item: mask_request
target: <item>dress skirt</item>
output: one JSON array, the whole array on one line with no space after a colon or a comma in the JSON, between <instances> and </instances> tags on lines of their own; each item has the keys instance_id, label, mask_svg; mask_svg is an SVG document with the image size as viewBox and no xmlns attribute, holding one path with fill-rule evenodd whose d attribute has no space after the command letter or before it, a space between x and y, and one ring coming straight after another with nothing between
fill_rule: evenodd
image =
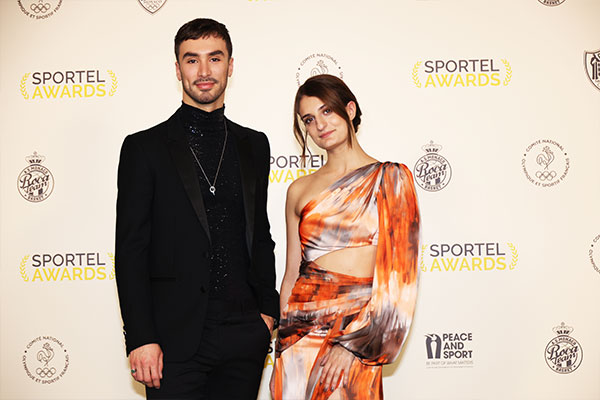
<instances>
[{"instance_id":1,"label":"dress skirt","mask_svg":"<svg viewBox=\"0 0 600 400\"><path fill-rule=\"evenodd\" d=\"M356 357L351 367L348 387L343 387L340 380L335 391L327 391L319 381L321 371L320 360L335 343L335 338L340 336L344 328L353 321L369 302L372 291L373 278L361 278L324 270L314 263L302 261L300 272L282 315L276 347L275 382L274 400L326 400L334 393L344 399L382 399L382 365L366 365L361 362L360 357Z\"/></svg>"}]
</instances>

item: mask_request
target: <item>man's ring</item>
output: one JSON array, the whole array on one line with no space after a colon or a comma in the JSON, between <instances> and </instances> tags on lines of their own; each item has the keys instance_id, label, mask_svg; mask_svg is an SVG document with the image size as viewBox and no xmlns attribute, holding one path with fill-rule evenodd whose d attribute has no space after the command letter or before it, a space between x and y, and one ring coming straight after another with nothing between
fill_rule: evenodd
<instances>
[{"instance_id":1,"label":"man's ring","mask_svg":"<svg viewBox=\"0 0 600 400\"><path fill-rule=\"evenodd\" d=\"M137 373L135 372L138 370L134 369L131 369L131 374Z\"/></svg>"}]
</instances>

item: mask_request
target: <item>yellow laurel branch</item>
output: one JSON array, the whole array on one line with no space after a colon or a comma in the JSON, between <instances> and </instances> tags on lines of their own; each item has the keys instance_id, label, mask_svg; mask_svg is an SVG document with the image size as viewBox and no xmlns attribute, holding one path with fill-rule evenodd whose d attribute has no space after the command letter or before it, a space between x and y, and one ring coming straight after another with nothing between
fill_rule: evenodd
<instances>
[{"instance_id":1,"label":"yellow laurel branch","mask_svg":"<svg viewBox=\"0 0 600 400\"><path fill-rule=\"evenodd\" d=\"M507 244L511 251L512 257L511 264L510 262L509 269L512 270L516 267L518 260L519 257L518 252L516 246L509 242Z\"/></svg>"},{"instance_id":2,"label":"yellow laurel branch","mask_svg":"<svg viewBox=\"0 0 600 400\"><path fill-rule=\"evenodd\" d=\"M108 279L112 280L115 279L115 261L114 254L112 253L107 253L112 263L112 269Z\"/></svg>"},{"instance_id":3,"label":"yellow laurel branch","mask_svg":"<svg viewBox=\"0 0 600 400\"><path fill-rule=\"evenodd\" d=\"M506 71L506 76L504 81L504 85L507 86L510 82L512 78L512 69L509 62L505 59L501 59L501 60L505 67Z\"/></svg>"},{"instance_id":4,"label":"yellow laurel branch","mask_svg":"<svg viewBox=\"0 0 600 400\"><path fill-rule=\"evenodd\" d=\"M414 66L413 68L412 75L412 79L416 86L416 87L421 88L421 84L419 80L418 73L420 66L422 63L422 61L418 61Z\"/></svg>"},{"instance_id":5,"label":"yellow laurel branch","mask_svg":"<svg viewBox=\"0 0 600 400\"><path fill-rule=\"evenodd\" d=\"M116 93L118 86L118 80L115 73L111 70L107 70L107 71L111 78L112 84L111 83L111 88L109 92L109 96L114 96L115 92Z\"/></svg>"},{"instance_id":6,"label":"yellow laurel branch","mask_svg":"<svg viewBox=\"0 0 600 400\"><path fill-rule=\"evenodd\" d=\"M26 73L22 78L20 84L20 91L24 99L29 99L29 96L27 91L26 84L28 78L30 74L31 73Z\"/></svg>"},{"instance_id":7,"label":"yellow laurel branch","mask_svg":"<svg viewBox=\"0 0 600 400\"><path fill-rule=\"evenodd\" d=\"M30 281L26 270L26 265L28 258L29 260L29 255L27 255L23 257L21 262L20 265L20 272L22 279L26 282Z\"/></svg>"},{"instance_id":8,"label":"yellow laurel branch","mask_svg":"<svg viewBox=\"0 0 600 400\"><path fill-rule=\"evenodd\" d=\"M419 264L422 271L425 272L427 271L427 268L424 263L424 254L427 248L427 245L421 245L421 251Z\"/></svg>"}]
</instances>

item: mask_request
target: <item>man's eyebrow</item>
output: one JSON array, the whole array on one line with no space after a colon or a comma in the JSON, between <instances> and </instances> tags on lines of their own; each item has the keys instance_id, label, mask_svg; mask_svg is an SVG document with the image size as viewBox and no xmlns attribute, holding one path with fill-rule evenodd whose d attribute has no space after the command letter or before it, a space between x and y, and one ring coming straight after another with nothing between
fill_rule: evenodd
<instances>
[{"instance_id":1,"label":"man's eyebrow","mask_svg":"<svg viewBox=\"0 0 600 400\"><path fill-rule=\"evenodd\" d=\"M182 58L191 57L197 57L201 56L197 53L193 52L187 52L183 54ZM221 50L216 50L214 51L210 52L209 51L208 56L222 55L225 55L225 53Z\"/></svg>"}]
</instances>

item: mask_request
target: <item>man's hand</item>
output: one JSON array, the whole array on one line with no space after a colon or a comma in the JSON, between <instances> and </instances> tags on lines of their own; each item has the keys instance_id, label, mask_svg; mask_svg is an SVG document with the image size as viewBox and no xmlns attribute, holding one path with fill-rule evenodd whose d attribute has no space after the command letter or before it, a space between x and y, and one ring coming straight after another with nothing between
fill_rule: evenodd
<instances>
[{"instance_id":1,"label":"man's hand","mask_svg":"<svg viewBox=\"0 0 600 400\"><path fill-rule=\"evenodd\" d=\"M340 345L334 345L322 359L321 364L323 368L320 379L321 383L324 385L324 389L332 392L335 391L338 386L340 378L343 378L341 383L345 388L348 385L350 368L355 358L355 356L349 351L345 349Z\"/></svg>"},{"instance_id":2,"label":"man's hand","mask_svg":"<svg viewBox=\"0 0 600 400\"><path fill-rule=\"evenodd\" d=\"M268 328L271 334L273 333L274 319L274 318L268 315L264 314L261 313L261 316Z\"/></svg>"},{"instance_id":3,"label":"man's hand","mask_svg":"<svg viewBox=\"0 0 600 400\"><path fill-rule=\"evenodd\" d=\"M129 357L131 369L133 378L149 387L160 388L160 379L162 379L163 359L163 353L159 345L155 343L151 343L139 347L131 351Z\"/></svg>"}]
</instances>

